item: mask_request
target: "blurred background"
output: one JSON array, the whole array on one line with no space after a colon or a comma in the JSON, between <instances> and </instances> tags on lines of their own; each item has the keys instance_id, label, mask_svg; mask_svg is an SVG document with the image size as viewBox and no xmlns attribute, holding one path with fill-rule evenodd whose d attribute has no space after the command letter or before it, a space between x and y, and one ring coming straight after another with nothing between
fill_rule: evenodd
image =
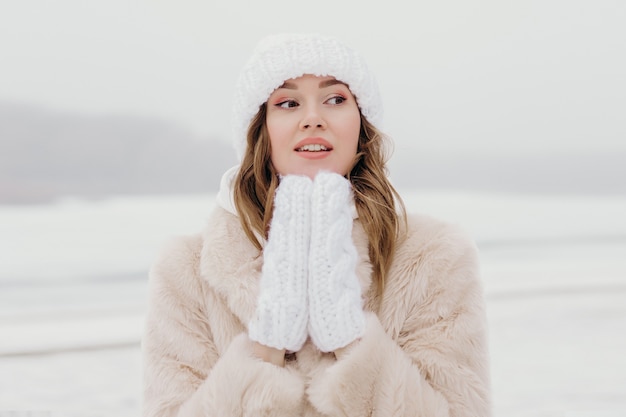
<instances>
[{"instance_id":1,"label":"blurred background","mask_svg":"<svg viewBox=\"0 0 626 417\"><path fill-rule=\"evenodd\" d=\"M405 198L409 211L422 212L461 224L474 236L481 252L488 309L495 416L626 415L626 177L626 3L616 0L443 1L439 2L360 1L297 3L275 0L261 2L180 0L24 0L0 2L0 409L69 415L139 415L141 400L141 355L139 343L146 305L147 270L164 242L172 235L199 232L213 206L221 174L236 161L230 138L231 98L239 70L262 35L279 32L318 32L336 35L362 53L377 76L386 110L382 129L395 141L389 174Z\"/></svg>"}]
</instances>

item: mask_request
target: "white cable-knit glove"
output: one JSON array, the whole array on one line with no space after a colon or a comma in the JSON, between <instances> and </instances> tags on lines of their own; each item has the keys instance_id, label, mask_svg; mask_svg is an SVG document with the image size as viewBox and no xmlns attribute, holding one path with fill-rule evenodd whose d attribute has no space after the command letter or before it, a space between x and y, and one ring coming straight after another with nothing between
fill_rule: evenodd
<instances>
[{"instance_id":1,"label":"white cable-knit glove","mask_svg":"<svg viewBox=\"0 0 626 417\"><path fill-rule=\"evenodd\" d=\"M263 253L263 263L258 300L255 314L248 326L248 332L250 339L270 347L292 351L299 351L307 337L308 310L307 299L307 282L311 219L310 202L313 182L308 177L288 175L282 178L274 196L274 209L269 232L268 240Z\"/></svg>"},{"instance_id":2,"label":"white cable-knit glove","mask_svg":"<svg viewBox=\"0 0 626 417\"><path fill-rule=\"evenodd\" d=\"M362 306L361 289L356 273L357 251L352 240L352 211L353 197L349 181L340 175L321 171L314 180L312 197L311 246L309 257L309 279L308 283L309 305L309 333L314 343L321 351L330 352L347 345L362 335L365 328L365 317Z\"/></svg>"}]
</instances>

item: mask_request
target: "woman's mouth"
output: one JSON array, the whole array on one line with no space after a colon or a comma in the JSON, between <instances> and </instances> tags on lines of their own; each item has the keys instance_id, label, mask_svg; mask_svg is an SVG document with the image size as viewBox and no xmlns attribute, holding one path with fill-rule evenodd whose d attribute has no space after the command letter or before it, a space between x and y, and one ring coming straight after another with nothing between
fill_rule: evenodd
<instances>
[{"instance_id":1,"label":"woman's mouth","mask_svg":"<svg viewBox=\"0 0 626 417\"><path fill-rule=\"evenodd\" d=\"M298 142L293 150L297 153L299 157L310 160L315 160L324 159L332 154L333 148L330 142L321 137L310 137Z\"/></svg>"},{"instance_id":2,"label":"woman's mouth","mask_svg":"<svg viewBox=\"0 0 626 417\"><path fill-rule=\"evenodd\" d=\"M327 151L330 149L326 146L321 144L308 144L300 147L295 150L298 152L320 152Z\"/></svg>"},{"instance_id":3,"label":"woman's mouth","mask_svg":"<svg viewBox=\"0 0 626 417\"><path fill-rule=\"evenodd\" d=\"M333 150L333 147L329 141L322 137L309 137L302 140L295 145L294 151L303 154L323 154L328 153Z\"/></svg>"}]
</instances>

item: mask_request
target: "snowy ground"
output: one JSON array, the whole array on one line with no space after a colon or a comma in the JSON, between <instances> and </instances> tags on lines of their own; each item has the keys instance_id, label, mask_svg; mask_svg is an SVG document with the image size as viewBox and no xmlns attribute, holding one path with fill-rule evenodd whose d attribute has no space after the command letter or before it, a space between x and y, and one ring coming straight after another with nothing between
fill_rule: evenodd
<instances>
[{"instance_id":1,"label":"snowy ground","mask_svg":"<svg viewBox=\"0 0 626 417\"><path fill-rule=\"evenodd\" d=\"M199 231L213 203L212 197L182 196L178 197L125 197L96 201L66 200L53 205L0 207L0 417L37 416L139 416L141 392L141 360L139 341L146 304L146 271L163 242L171 235ZM595 197L504 195L422 191L404 194L409 211L425 212L463 225L475 237L480 249L488 308L495 417L549 416L626 416L626 197Z\"/></svg>"}]
</instances>

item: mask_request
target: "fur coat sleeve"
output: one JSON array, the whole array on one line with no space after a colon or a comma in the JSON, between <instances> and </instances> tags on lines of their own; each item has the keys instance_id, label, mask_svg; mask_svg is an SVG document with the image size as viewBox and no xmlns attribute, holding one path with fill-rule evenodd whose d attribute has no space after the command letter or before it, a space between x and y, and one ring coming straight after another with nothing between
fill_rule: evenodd
<instances>
[{"instance_id":1,"label":"fur coat sleeve","mask_svg":"<svg viewBox=\"0 0 626 417\"><path fill-rule=\"evenodd\" d=\"M485 317L482 289L479 279L476 247L459 228L424 217L411 217L409 221L409 229L405 241L399 246L377 314L369 313L366 334L338 357L336 362L314 376L308 389L309 399L324 415L354 417L370 416L401 417L417 416L432 417L486 417L490 415L489 378Z\"/></svg>"},{"instance_id":2,"label":"fur coat sleeve","mask_svg":"<svg viewBox=\"0 0 626 417\"><path fill-rule=\"evenodd\" d=\"M232 325L233 319L230 315L221 316L220 299L204 285L200 275L200 255L202 244L201 236L189 238L180 238L169 245L152 269L150 279L149 308L142 345L144 360L144 392L143 415L153 417L272 416L299 416L304 392L304 384L302 378L294 373L292 369L277 367L252 356L251 343L237 325ZM224 333L220 328L214 328L212 324L221 322L232 334L216 343L215 332ZM254 268L242 273L256 274Z\"/></svg>"}]
</instances>

